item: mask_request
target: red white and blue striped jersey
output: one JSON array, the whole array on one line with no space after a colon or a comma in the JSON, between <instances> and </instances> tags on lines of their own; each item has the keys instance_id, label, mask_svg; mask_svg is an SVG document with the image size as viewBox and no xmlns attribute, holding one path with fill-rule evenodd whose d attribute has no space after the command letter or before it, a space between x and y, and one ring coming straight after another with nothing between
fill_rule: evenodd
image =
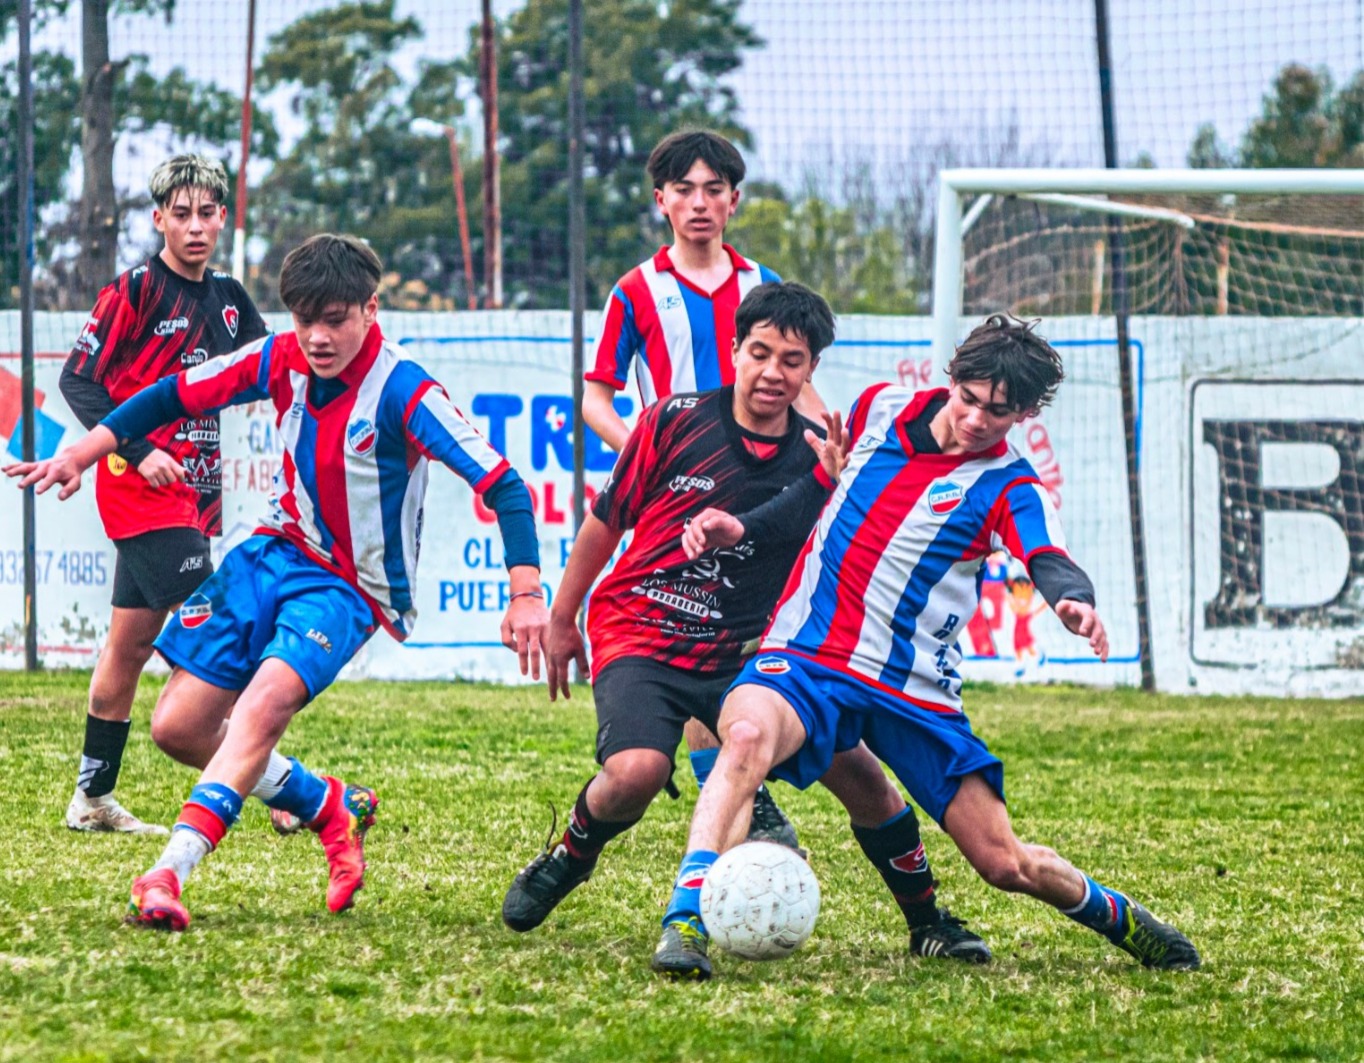
<instances>
[{"instance_id":1,"label":"red white and blue striped jersey","mask_svg":"<svg viewBox=\"0 0 1364 1063\"><path fill-rule=\"evenodd\" d=\"M907 428L931 401L947 395L945 390L918 392L881 383L862 394L849 413L851 460L788 580L762 644L763 651L783 649L854 674L917 705L938 711L961 711L958 639L978 606L983 559L1001 547L1025 564L1039 552L1066 552L1059 517L1032 466L1005 440L989 451L954 455L916 453Z\"/></svg>"},{"instance_id":2,"label":"red white and blue striped jersey","mask_svg":"<svg viewBox=\"0 0 1364 1063\"><path fill-rule=\"evenodd\" d=\"M609 295L599 329L595 360L585 379L606 383L618 390L625 389L633 361L643 407L677 393L708 391L735 382L731 354L735 331L735 313L744 296L759 284L781 280L772 270L744 257L727 244L723 246L734 268L728 279L712 293L703 292L676 271L666 247L622 277Z\"/></svg>"},{"instance_id":3,"label":"red white and blue striped jersey","mask_svg":"<svg viewBox=\"0 0 1364 1063\"><path fill-rule=\"evenodd\" d=\"M284 451L269 511L258 532L286 537L315 561L353 585L369 603L378 621L400 642L409 635L416 617L415 584L429 460L440 461L482 494L511 467L452 404L443 388L397 347L384 341L378 325L372 327L354 361L335 379L337 394L318 408L309 392L309 368L294 333L269 337L182 373L177 379L179 400L195 416L250 401L270 401Z\"/></svg>"}]
</instances>

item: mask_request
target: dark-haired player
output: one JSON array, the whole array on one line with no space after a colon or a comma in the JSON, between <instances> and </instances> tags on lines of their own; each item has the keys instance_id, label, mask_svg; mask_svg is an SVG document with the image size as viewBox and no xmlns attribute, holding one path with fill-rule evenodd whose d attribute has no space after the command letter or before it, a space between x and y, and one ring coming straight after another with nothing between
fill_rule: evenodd
<instances>
[{"instance_id":1,"label":"dark-haired player","mask_svg":"<svg viewBox=\"0 0 1364 1063\"><path fill-rule=\"evenodd\" d=\"M170 610L181 604L212 572L209 538L221 533L221 482L218 417L211 414L183 418L121 444L97 469L94 493L103 525L116 550L110 628L91 679L83 750L76 789L64 816L69 829L164 835L164 827L144 823L121 806L114 796L139 678ZM154 226L165 237L162 251L147 262L123 274L103 290L63 370L59 388L83 427L92 429L120 403L157 381L261 338L268 331L246 291L231 276L208 268L226 217L227 176L220 163L199 155L176 155L157 166L150 177Z\"/></svg>"},{"instance_id":2,"label":"dark-haired player","mask_svg":"<svg viewBox=\"0 0 1364 1063\"><path fill-rule=\"evenodd\" d=\"M613 405L614 395L625 388L633 369L643 407L679 393L706 391L735 383L735 368L731 355L735 333L735 313L742 299L759 284L781 280L773 270L741 255L724 241L724 231L738 204L746 166L736 146L714 131L695 129L668 134L654 147L646 164L656 205L672 229L673 242L617 280L608 299L599 328L594 363L585 376L583 419L613 449L620 452L630 433ZM753 837L797 846L797 834L764 787L754 800ZM684 730L697 783L703 785L716 756L715 739L702 725L689 721ZM817 423L825 408L808 383L796 401L797 411Z\"/></svg>"},{"instance_id":3,"label":"dark-haired player","mask_svg":"<svg viewBox=\"0 0 1364 1063\"><path fill-rule=\"evenodd\" d=\"M831 417L827 444L791 407L833 337L833 317L822 297L796 283L772 283L755 288L738 308L733 354L735 384L704 393L677 394L646 409L577 538L553 605L545 650L551 698L567 693L570 662L587 669L586 653L574 618L589 588L610 560L626 529L634 533L629 547L592 593L588 617L598 729L595 755L602 768L579 792L565 834L517 875L504 900L503 919L515 931L533 930L577 886L589 878L605 845L634 825L669 779L683 724L691 718L713 730L724 692L739 672L824 501L843 454L841 422ZM909 924L914 952L984 962L990 955L983 942L936 906L932 877L913 812L867 750L855 742L835 760L826 784L847 805L859 843L892 888ZM747 514L747 528L725 547L689 556L681 535L691 519L720 507Z\"/></svg>"},{"instance_id":4,"label":"dark-haired player","mask_svg":"<svg viewBox=\"0 0 1364 1063\"><path fill-rule=\"evenodd\" d=\"M285 451L277 491L257 533L229 552L220 570L184 603L154 645L174 668L153 715L153 739L174 759L202 769L158 862L132 884L129 919L141 925L179 931L191 921L180 895L187 877L235 824L247 795L293 814L319 836L329 865L328 908L335 913L350 907L364 876L363 840L379 802L373 790L315 774L275 748L293 716L325 689L380 625L401 642L416 620L416 569L429 462L439 461L467 481L497 514L509 574L510 600L502 625L502 642L519 653L522 672L539 675L539 639L548 620L539 576L538 545L529 493L517 474L456 410L441 385L382 336L377 320L381 260L355 237L323 234L290 251L280 273L280 297L293 316L294 329L161 381L121 405L85 437L45 462L12 464L3 471L42 492L56 484L63 499L79 488L82 471L126 441L172 421L251 401L270 402Z\"/></svg>"},{"instance_id":5,"label":"dark-haired player","mask_svg":"<svg viewBox=\"0 0 1364 1063\"><path fill-rule=\"evenodd\" d=\"M978 570L988 553L1002 547L1027 566L1034 583L1064 624L1105 660L1109 649L1090 580L1066 553L1058 516L1031 465L1006 441L1007 432L1051 400L1063 377L1060 357L1028 325L996 314L970 334L949 365L950 388L916 393L882 384L863 392L849 416L850 462L790 578L759 650L727 693L717 726L723 744L715 772L695 808L688 845L665 920L665 937L652 965L663 974L705 978L711 973L699 909L700 885L719 854L744 839L753 791L769 773L804 788L825 774L835 750L860 739L892 769L920 807L941 824L982 878L999 889L1032 895L1096 931L1150 968L1196 968L1200 957L1188 938L1124 895L1095 882L1048 848L1023 843L1014 835L1003 800L1003 765L973 733L961 708L958 635L978 604Z\"/></svg>"}]
</instances>

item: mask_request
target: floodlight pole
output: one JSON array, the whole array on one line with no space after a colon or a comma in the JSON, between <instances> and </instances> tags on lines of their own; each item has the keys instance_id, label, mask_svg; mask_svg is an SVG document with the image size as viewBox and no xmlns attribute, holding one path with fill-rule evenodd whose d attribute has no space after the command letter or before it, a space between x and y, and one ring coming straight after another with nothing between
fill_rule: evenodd
<instances>
[{"instance_id":1,"label":"floodlight pole","mask_svg":"<svg viewBox=\"0 0 1364 1063\"><path fill-rule=\"evenodd\" d=\"M503 303L503 287L500 185L500 163L497 144L499 133L497 88L498 82L495 27L490 0L483 0L480 45L480 77L484 118L483 196L484 213L485 279L486 287L485 308L500 309Z\"/></svg>"},{"instance_id":2,"label":"floodlight pole","mask_svg":"<svg viewBox=\"0 0 1364 1063\"><path fill-rule=\"evenodd\" d=\"M22 419L21 450L23 461L35 461L35 422L36 418L33 273L34 259L34 99L31 42L32 0L19 0L17 9L20 148L18 174L19 210L21 373ZM36 607L36 504L34 488L30 485L23 493L24 611L25 669L34 672L39 668Z\"/></svg>"},{"instance_id":3,"label":"floodlight pole","mask_svg":"<svg viewBox=\"0 0 1364 1063\"><path fill-rule=\"evenodd\" d=\"M471 253L471 247L462 168L460 160L457 129L450 125L443 125L443 132L448 144L451 163L464 274L466 286L467 304L469 310L477 310L477 292L475 286Z\"/></svg>"},{"instance_id":4,"label":"floodlight pole","mask_svg":"<svg viewBox=\"0 0 1364 1063\"><path fill-rule=\"evenodd\" d=\"M256 0L250 0L248 11L247 43L241 123L240 161L237 180L233 242L233 274L244 286L246 282L245 245L246 240L247 182L247 167L249 159L252 118L253 65Z\"/></svg>"}]
</instances>

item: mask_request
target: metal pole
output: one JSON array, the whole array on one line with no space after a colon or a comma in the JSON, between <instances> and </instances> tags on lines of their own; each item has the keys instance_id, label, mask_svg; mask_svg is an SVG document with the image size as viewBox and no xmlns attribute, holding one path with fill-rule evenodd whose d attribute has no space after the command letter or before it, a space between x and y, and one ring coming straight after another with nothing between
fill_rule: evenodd
<instances>
[{"instance_id":1,"label":"metal pole","mask_svg":"<svg viewBox=\"0 0 1364 1063\"><path fill-rule=\"evenodd\" d=\"M453 126L447 125L443 129L449 148L457 210L457 216L467 296L468 310L477 310L477 295L474 278L466 202L462 170L457 139L457 131Z\"/></svg>"},{"instance_id":2,"label":"metal pole","mask_svg":"<svg viewBox=\"0 0 1364 1063\"><path fill-rule=\"evenodd\" d=\"M500 163L497 146L498 136L497 70L495 29L490 0L482 0L480 67L484 123L483 193L484 213L486 308L500 309L503 303L500 192Z\"/></svg>"},{"instance_id":3,"label":"metal pole","mask_svg":"<svg viewBox=\"0 0 1364 1063\"><path fill-rule=\"evenodd\" d=\"M247 207L247 165L249 160L252 117L253 61L256 0L250 0L248 11L247 46L241 124L240 163L237 180L233 245L233 274L243 286L246 281L245 268L246 215Z\"/></svg>"},{"instance_id":4,"label":"metal pole","mask_svg":"<svg viewBox=\"0 0 1364 1063\"><path fill-rule=\"evenodd\" d=\"M25 462L35 461L35 353L33 331L34 307L33 274L34 254L34 105L31 42L32 0L18 0L18 57L20 146L18 182L19 192L18 205L20 225L20 329L21 333L22 457ZM36 499L32 486L23 492L24 602L25 666L29 672L39 669L36 606Z\"/></svg>"},{"instance_id":5,"label":"metal pole","mask_svg":"<svg viewBox=\"0 0 1364 1063\"><path fill-rule=\"evenodd\" d=\"M584 146L585 110L582 38L583 28L582 0L570 0L568 17L570 86L569 91L569 142L568 146L569 194L568 240L569 246L569 296L572 336L572 369L574 412L573 457L574 466L573 509L575 534L581 528L585 514L585 444L586 426L582 412L584 380L585 247Z\"/></svg>"},{"instance_id":6,"label":"metal pole","mask_svg":"<svg viewBox=\"0 0 1364 1063\"><path fill-rule=\"evenodd\" d=\"M1136 592L1141 683L1143 690L1154 691L1155 683L1151 644L1151 621L1139 456L1136 435L1136 414L1129 330L1129 294L1125 274L1122 220L1110 215L1108 222L1108 240L1117 341L1128 489L1129 516L1132 532ZM1111 170L1119 168L1113 100L1106 0L1095 0L1097 53L1104 145L1105 167Z\"/></svg>"},{"instance_id":7,"label":"metal pole","mask_svg":"<svg viewBox=\"0 0 1364 1063\"><path fill-rule=\"evenodd\" d=\"M945 171L940 175L934 250L933 297L933 358L934 380L939 382L954 353L958 326L962 312L963 262L962 239L963 220L960 194L950 181L949 172Z\"/></svg>"}]
</instances>

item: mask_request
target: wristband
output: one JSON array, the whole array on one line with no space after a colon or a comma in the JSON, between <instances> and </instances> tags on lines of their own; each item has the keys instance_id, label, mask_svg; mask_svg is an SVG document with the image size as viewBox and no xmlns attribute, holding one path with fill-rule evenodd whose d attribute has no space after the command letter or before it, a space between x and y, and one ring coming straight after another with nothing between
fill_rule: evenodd
<instances>
[{"instance_id":1,"label":"wristband","mask_svg":"<svg viewBox=\"0 0 1364 1063\"><path fill-rule=\"evenodd\" d=\"M534 598L543 599L545 594L541 591L525 591L512 593L509 598L509 601L514 601L520 598Z\"/></svg>"}]
</instances>

